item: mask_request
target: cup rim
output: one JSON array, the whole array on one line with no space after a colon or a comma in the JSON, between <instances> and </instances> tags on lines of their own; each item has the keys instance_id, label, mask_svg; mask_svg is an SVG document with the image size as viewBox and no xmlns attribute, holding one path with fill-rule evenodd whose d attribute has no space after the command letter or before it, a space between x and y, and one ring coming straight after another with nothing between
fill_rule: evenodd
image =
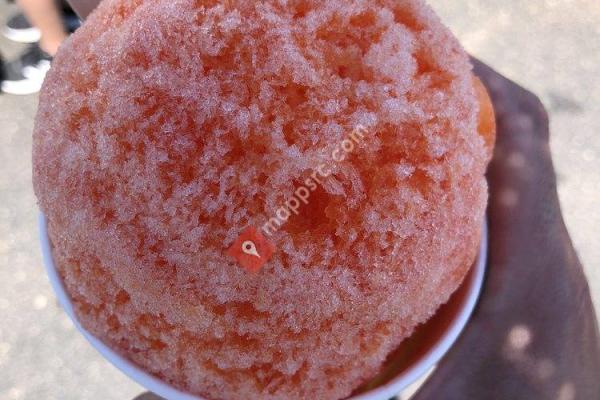
<instances>
[{"instance_id":1,"label":"cup rim","mask_svg":"<svg viewBox=\"0 0 600 400\"><path fill-rule=\"evenodd\" d=\"M346 400L379 400L393 398L427 373L431 368L435 366L454 344L465 327L474 309L482 289L487 261L488 241L488 231L487 218L484 218L481 241L477 258L473 266L473 275L468 283L467 291L461 308L440 336L438 341L411 366L389 381L379 386L357 395L346 398ZM56 296L61 306L79 331L94 348L108 361L127 376L148 390L159 396L169 400L210 400L205 398L180 391L167 383L148 373L110 348L83 328L75 316L73 306L62 281L54 265L49 238L47 232L47 222L45 216L40 212L38 219L39 232L43 263L51 285Z\"/></svg>"}]
</instances>

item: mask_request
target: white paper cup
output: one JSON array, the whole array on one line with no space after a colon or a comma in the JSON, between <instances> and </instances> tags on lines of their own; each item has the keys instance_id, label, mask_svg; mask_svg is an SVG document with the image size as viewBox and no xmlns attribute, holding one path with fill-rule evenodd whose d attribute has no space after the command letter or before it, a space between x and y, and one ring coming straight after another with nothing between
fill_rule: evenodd
<instances>
[{"instance_id":1,"label":"white paper cup","mask_svg":"<svg viewBox=\"0 0 600 400\"><path fill-rule=\"evenodd\" d=\"M475 264L460 288L447 305L443 306L431 320L419 328L415 334L402 344L398 352L391 356L381 375L370 384L349 398L353 400L386 400L398 394L427 373L444 356L454 343L466 325L476 304L482 287L486 264L488 241L487 224L484 224L481 247ZM153 393L168 400L209 400L182 392L146 372L112 350L82 327L76 319L71 301L64 288L63 283L54 265L50 243L47 233L45 217L40 213L39 220L40 239L44 265L51 284L60 303L77 328L95 349L111 363L129 377Z\"/></svg>"}]
</instances>

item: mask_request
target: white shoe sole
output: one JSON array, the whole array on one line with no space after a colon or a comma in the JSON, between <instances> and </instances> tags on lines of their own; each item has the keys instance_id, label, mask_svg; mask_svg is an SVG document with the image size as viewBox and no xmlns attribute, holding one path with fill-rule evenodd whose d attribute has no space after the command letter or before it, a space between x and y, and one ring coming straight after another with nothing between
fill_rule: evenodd
<instances>
[{"instance_id":1,"label":"white shoe sole","mask_svg":"<svg viewBox=\"0 0 600 400\"><path fill-rule=\"evenodd\" d=\"M35 43L39 41L41 37L40 29L34 27L27 29L12 29L5 26L2 31L3 35L10 40L21 43Z\"/></svg>"},{"instance_id":2,"label":"white shoe sole","mask_svg":"<svg viewBox=\"0 0 600 400\"><path fill-rule=\"evenodd\" d=\"M28 95L38 93L42 87L43 79L26 79L19 81L3 81L0 88L3 93L14 95Z\"/></svg>"}]
</instances>

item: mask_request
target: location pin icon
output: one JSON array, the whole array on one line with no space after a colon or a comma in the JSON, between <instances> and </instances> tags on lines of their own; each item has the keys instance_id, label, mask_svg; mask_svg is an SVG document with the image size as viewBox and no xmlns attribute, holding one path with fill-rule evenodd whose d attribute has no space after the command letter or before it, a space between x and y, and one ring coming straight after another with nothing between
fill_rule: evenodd
<instances>
[{"instance_id":1,"label":"location pin icon","mask_svg":"<svg viewBox=\"0 0 600 400\"><path fill-rule=\"evenodd\" d=\"M242 250L245 254L254 256L260 258L261 258L258 252L255 244L253 241L247 240L242 243Z\"/></svg>"},{"instance_id":2,"label":"location pin icon","mask_svg":"<svg viewBox=\"0 0 600 400\"><path fill-rule=\"evenodd\" d=\"M258 231L252 227L248 227L242 231L238 237L231 245L227 251L227 255L234 258L240 266L252 273L258 272L268 260L272 257L275 250L274 246Z\"/></svg>"}]
</instances>

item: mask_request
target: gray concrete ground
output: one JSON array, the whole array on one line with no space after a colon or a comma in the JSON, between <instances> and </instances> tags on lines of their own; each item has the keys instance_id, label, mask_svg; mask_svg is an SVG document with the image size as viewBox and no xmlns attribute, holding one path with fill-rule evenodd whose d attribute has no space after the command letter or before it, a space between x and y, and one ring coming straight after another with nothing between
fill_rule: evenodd
<instances>
[{"instance_id":1,"label":"gray concrete ground","mask_svg":"<svg viewBox=\"0 0 600 400\"><path fill-rule=\"evenodd\" d=\"M596 0L514 0L504 1L468 0L462 1L430 0L434 7L459 37L470 52L492 65L500 71L540 95L550 111L552 128L552 149L559 177L559 192L567 224L591 282L597 309L600 305L600 246L598 226L600 222L600 3ZM130 400L142 389L102 360L75 330L55 301L41 265L36 224L37 209L31 186L31 134L37 96L0 96L0 400L40 399L81 400L91 399ZM23 48L0 38L0 52L12 58ZM5 19L15 9L0 0L0 20Z\"/></svg>"}]
</instances>

